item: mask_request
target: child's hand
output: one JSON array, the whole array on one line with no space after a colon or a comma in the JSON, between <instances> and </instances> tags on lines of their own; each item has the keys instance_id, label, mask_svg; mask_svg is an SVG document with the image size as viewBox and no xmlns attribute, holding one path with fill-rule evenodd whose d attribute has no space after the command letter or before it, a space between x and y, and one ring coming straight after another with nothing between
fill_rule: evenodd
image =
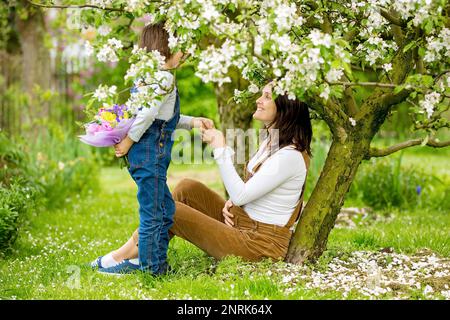
<instances>
[{"instance_id":1,"label":"child's hand","mask_svg":"<svg viewBox=\"0 0 450 320\"><path fill-rule=\"evenodd\" d=\"M122 157L126 155L133 144L134 142L135 141L131 140L127 135L122 141L115 145L114 144L116 158L117 157Z\"/></svg>"},{"instance_id":2,"label":"child's hand","mask_svg":"<svg viewBox=\"0 0 450 320\"><path fill-rule=\"evenodd\" d=\"M196 117L191 120L191 127L196 128L200 128L202 132L203 131L205 130L214 128L214 123L211 119L200 117Z\"/></svg>"}]
</instances>

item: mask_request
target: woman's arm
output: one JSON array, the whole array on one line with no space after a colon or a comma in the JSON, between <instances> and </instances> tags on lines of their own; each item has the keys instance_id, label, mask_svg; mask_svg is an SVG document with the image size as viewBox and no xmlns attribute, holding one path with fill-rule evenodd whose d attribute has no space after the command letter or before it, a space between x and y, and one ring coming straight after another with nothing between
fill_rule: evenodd
<instances>
[{"instance_id":1,"label":"woman's arm","mask_svg":"<svg viewBox=\"0 0 450 320\"><path fill-rule=\"evenodd\" d=\"M233 151L230 147L214 148L214 157L218 164L223 182L233 204L240 206L260 198L300 172L304 172L306 176L306 168L300 152L292 149L283 149L278 151L263 163L260 169L254 175L254 176L245 183L240 177L237 172L232 161Z\"/></svg>"}]
</instances>

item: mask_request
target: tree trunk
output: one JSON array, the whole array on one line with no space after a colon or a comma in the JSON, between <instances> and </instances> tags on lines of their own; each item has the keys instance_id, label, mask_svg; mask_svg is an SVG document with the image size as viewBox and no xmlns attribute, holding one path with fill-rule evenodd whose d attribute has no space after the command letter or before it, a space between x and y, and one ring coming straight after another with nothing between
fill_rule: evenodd
<instances>
[{"instance_id":1,"label":"tree trunk","mask_svg":"<svg viewBox=\"0 0 450 320\"><path fill-rule=\"evenodd\" d=\"M299 220L296 230L292 238L286 259L287 262L296 263L301 263L307 260L314 260L320 256L326 248L327 240L330 232L334 226L336 218L343 204L344 200L361 162L370 145L370 139L360 134L349 139L344 142L334 138L327 157L325 164L318 181Z\"/></svg>"},{"instance_id":2,"label":"tree trunk","mask_svg":"<svg viewBox=\"0 0 450 320\"><path fill-rule=\"evenodd\" d=\"M22 113L24 117L23 122L30 124L30 123L37 113L40 117L48 115L48 104L37 103L34 99L38 98L35 91L36 87L46 91L50 86L50 58L49 51L45 42L45 37L46 33L45 29L44 16L42 10L34 8L28 8L28 16L23 20L18 16L15 17L19 36L22 58L22 86L25 93L28 94L33 109Z\"/></svg>"},{"instance_id":3,"label":"tree trunk","mask_svg":"<svg viewBox=\"0 0 450 320\"><path fill-rule=\"evenodd\" d=\"M244 79L241 78L237 72L231 71L229 75L233 82L223 84L222 86L215 86L215 91L217 100L222 132L228 137L227 145L233 146L235 153L236 151L235 166L240 176L243 177L245 166L245 161L248 160L249 148L249 144L245 142L247 131L252 125L252 115L255 110L255 100L250 100L245 104L237 104L232 98L234 95L234 90L237 89L241 90L245 88L247 84ZM245 159L242 160L243 152L240 148L245 148ZM227 132L230 129L235 129Z\"/></svg>"}]
</instances>

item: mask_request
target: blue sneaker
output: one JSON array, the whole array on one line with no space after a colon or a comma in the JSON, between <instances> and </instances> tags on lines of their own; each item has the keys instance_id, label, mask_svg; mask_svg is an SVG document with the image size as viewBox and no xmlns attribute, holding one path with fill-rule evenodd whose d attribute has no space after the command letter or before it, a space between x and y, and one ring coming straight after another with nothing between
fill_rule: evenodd
<instances>
[{"instance_id":1,"label":"blue sneaker","mask_svg":"<svg viewBox=\"0 0 450 320\"><path fill-rule=\"evenodd\" d=\"M99 269L103 268L101 261L101 260L103 256L100 256L91 262L87 264L90 267L95 270L95 269Z\"/></svg>"},{"instance_id":2,"label":"blue sneaker","mask_svg":"<svg viewBox=\"0 0 450 320\"><path fill-rule=\"evenodd\" d=\"M173 273L174 272L171 266L166 261L160 266L159 275L168 275Z\"/></svg>"},{"instance_id":3,"label":"blue sneaker","mask_svg":"<svg viewBox=\"0 0 450 320\"><path fill-rule=\"evenodd\" d=\"M97 271L103 274L114 275L119 275L117 276L128 274L130 274L141 270L140 265L132 263L129 259L125 259L125 260L115 266L107 268L101 268Z\"/></svg>"}]
</instances>

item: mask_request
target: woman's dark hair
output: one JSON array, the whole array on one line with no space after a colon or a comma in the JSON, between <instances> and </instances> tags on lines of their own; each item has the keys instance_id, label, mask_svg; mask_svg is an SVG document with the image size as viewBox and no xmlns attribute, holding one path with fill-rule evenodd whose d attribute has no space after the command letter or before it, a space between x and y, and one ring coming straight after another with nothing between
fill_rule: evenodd
<instances>
[{"instance_id":1,"label":"woman's dark hair","mask_svg":"<svg viewBox=\"0 0 450 320\"><path fill-rule=\"evenodd\" d=\"M278 129L279 141L279 147L280 149L286 146L294 144L296 149L301 152L306 151L309 156L312 156L310 145L312 137L312 128L308 105L298 99L292 100L287 97L289 96L285 94L283 95L278 95L275 102L277 110L275 118L270 125L271 128Z\"/></svg>"},{"instance_id":2,"label":"woman's dark hair","mask_svg":"<svg viewBox=\"0 0 450 320\"><path fill-rule=\"evenodd\" d=\"M145 48L149 52L154 50L158 50L161 55L165 56L166 62L172 55L168 44L169 42L169 35L164 26L165 25L164 21L154 24L150 24L144 27L141 34L139 44L139 48Z\"/></svg>"}]
</instances>

